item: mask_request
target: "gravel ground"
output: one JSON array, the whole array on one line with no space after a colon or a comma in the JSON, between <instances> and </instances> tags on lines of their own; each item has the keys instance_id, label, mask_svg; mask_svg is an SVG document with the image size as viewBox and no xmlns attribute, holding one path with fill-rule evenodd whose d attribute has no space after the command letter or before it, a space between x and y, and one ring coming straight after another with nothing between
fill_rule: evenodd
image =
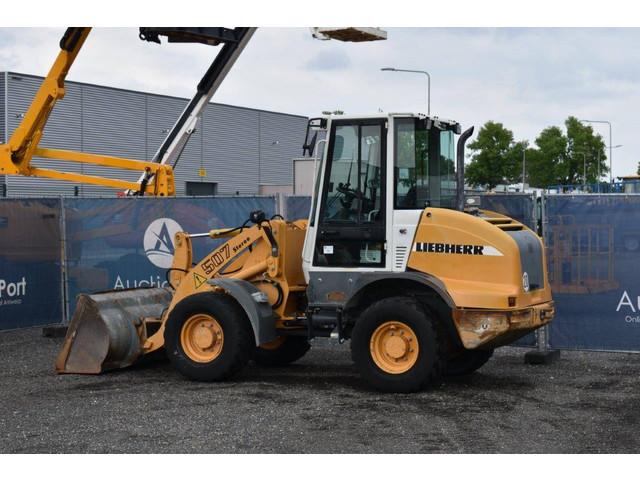
<instances>
[{"instance_id":1,"label":"gravel ground","mask_svg":"<svg viewBox=\"0 0 640 480\"><path fill-rule=\"evenodd\" d=\"M382 394L368 390L354 370L347 345L341 346L319 340L304 358L287 368L265 369L251 365L232 382L217 384L197 384L181 378L166 361L96 376L54 375L52 365L63 339L43 338L39 329L0 333L0 453L334 453L535 453L638 452L637 431L640 424L640 355L563 352L561 360L551 366L530 366L523 363L524 349L501 348L490 362L474 375L447 380L437 389L416 394Z\"/></svg>"}]
</instances>

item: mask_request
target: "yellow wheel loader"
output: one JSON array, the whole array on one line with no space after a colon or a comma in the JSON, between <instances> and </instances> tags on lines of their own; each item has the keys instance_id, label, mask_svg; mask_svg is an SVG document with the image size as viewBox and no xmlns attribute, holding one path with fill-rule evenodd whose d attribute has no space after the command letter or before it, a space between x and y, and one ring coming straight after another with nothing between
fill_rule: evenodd
<instances>
[{"instance_id":1,"label":"yellow wheel loader","mask_svg":"<svg viewBox=\"0 0 640 480\"><path fill-rule=\"evenodd\" d=\"M305 354L313 337L333 337L341 341L350 339L353 359L362 376L375 388L388 391L415 391L437 382L441 374L466 374L483 366L494 350L551 321L554 312L540 237L525 226L505 216L464 206L464 143L473 129L461 134L454 159L454 136L462 131L458 123L416 114L383 114L366 117L324 117L310 120L303 152L311 156L325 144L316 162L314 195L309 220L289 221L254 211L243 225L199 234L177 233L174 261L168 273L170 289L135 289L80 296L56 365L59 373L96 373L133 364L143 356L163 349L177 370L193 380L216 381L230 377L252 360L264 365L287 365ZM241 27L142 27L139 37L156 43L162 35L170 41L223 45L203 77L196 92L150 162L40 147L45 125L57 101L65 96L64 80L91 30L87 27L71 27L63 35L58 56L20 124L0 150L0 174L42 177L124 189L128 195L174 196L173 169L201 113L256 29ZM36 167L31 161L36 157L99 165L141 173L137 182ZM386 33L377 29L317 27L313 36L348 41L384 40ZM227 240L202 259L193 259L192 242L203 236Z\"/></svg>"},{"instance_id":2,"label":"yellow wheel loader","mask_svg":"<svg viewBox=\"0 0 640 480\"><path fill-rule=\"evenodd\" d=\"M313 157L323 143L322 154L316 156L315 188L309 220L288 221L253 211L245 224L202 234L177 233L175 240L175 256L168 276L171 289L136 289L81 296L55 367L59 373L95 373L129 365L145 355L164 349L174 367L189 379L215 382L233 376L252 359L261 365L285 365L305 355L314 336L349 340L355 365L368 384L383 391L410 392L434 385L443 374L467 374L483 366L495 348L509 343L551 321L554 311L541 239L527 227L507 217L465 205L463 194L464 143L474 129L462 133L459 123L417 114L393 114L360 117L323 117L310 120L303 152ZM203 258L193 259L192 243L204 236L227 240ZM460 135L455 156L455 134Z\"/></svg>"}]
</instances>

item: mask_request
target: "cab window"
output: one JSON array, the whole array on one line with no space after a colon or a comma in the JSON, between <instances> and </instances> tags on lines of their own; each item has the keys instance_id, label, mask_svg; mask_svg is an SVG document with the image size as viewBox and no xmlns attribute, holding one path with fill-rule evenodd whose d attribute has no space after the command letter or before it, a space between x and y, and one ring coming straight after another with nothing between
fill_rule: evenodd
<instances>
[{"instance_id":1,"label":"cab window","mask_svg":"<svg viewBox=\"0 0 640 480\"><path fill-rule=\"evenodd\" d=\"M394 209L422 209L428 206L451 208L455 207L456 186L455 165L453 141L453 132L440 130L434 127L429 129L425 120L413 118L396 118L394 124L395 143L394 160Z\"/></svg>"}]
</instances>

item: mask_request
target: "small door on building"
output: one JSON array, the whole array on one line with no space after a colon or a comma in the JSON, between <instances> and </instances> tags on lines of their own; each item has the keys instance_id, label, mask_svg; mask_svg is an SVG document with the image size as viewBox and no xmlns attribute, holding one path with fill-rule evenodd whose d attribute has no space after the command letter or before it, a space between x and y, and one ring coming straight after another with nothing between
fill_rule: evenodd
<instances>
[{"instance_id":1,"label":"small door on building","mask_svg":"<svg viewBox=\"0 0 640 480\"><path fill-rule=\"evenodd\" d=\"M217 194L217 183L211 182L186 182L186 196L213 196Z\"/></svg>"}]
</instances>

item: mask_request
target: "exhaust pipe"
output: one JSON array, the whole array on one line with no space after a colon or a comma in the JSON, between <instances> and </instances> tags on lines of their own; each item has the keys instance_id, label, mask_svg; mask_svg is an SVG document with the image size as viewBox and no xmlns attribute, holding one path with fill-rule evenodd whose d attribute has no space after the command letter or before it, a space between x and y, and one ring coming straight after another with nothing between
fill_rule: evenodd
<instances>
[{"instance_id":1,"label":"exhaust pipe","mask_svg":"<svg viewBox=\"0 0 640 480\"><path fill-rule=\"evenodd\" d=\"M456 178L457 182L456 203L456 209L460 211L464 211L464 162L465 144L468 139L474 132L474 128L473 126L463 132L459 138L457 144L457 151L456 155L457 163L457 173Z\"/></svg>"}]
</instances>

